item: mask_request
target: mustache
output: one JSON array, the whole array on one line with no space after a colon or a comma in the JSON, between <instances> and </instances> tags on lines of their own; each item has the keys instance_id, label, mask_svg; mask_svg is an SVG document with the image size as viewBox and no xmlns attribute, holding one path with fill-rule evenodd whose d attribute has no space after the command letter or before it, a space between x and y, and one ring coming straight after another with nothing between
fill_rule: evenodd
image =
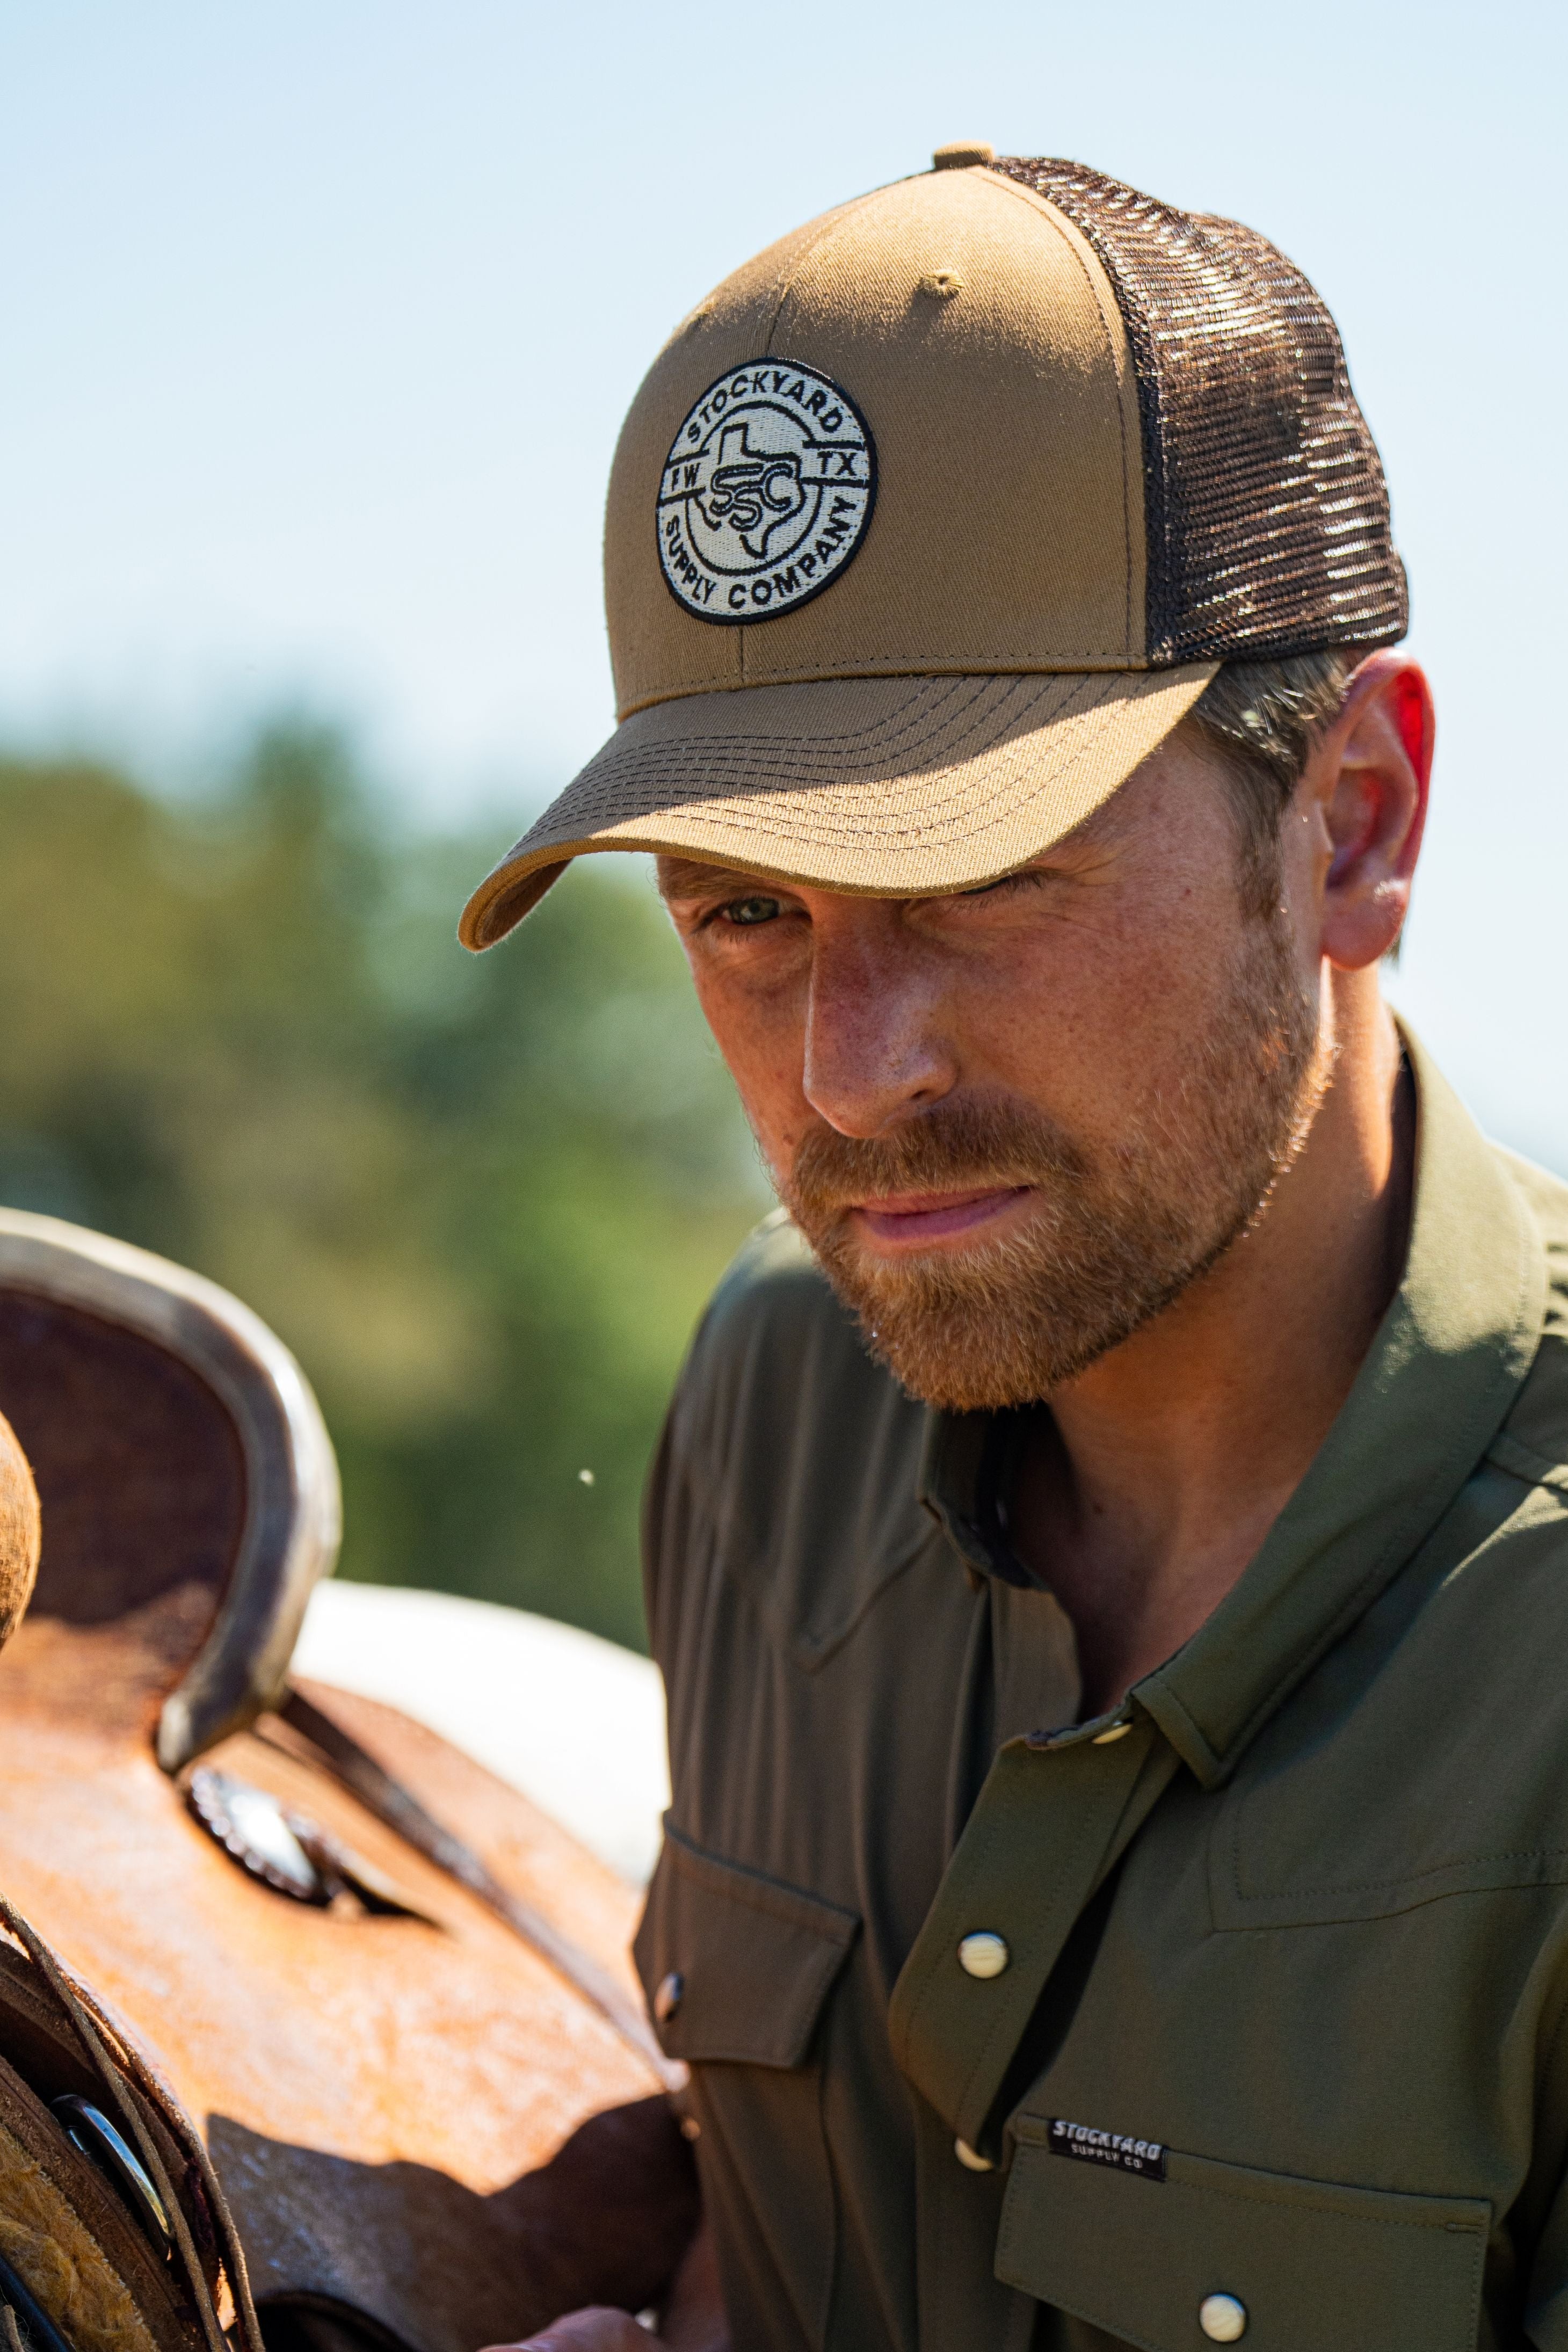
<instances>
[{"instance_id":1,"label":"mustache","mask_svg":"<svg viewBox=\"0 0 1568 2352\"><path fill-rule=\"evenodd\" d=\"M942 1102L882 1137L858 1139L824 1125L808 1131L779 1184L786 1203L804 1222L821 1222L867 1200L898 1192L1033 1186L1045 1182L1082 1186L1093 1174L1089 1160L1058 1126L1030 1106L981 1101Z\"/></svg>"}]
</instances>

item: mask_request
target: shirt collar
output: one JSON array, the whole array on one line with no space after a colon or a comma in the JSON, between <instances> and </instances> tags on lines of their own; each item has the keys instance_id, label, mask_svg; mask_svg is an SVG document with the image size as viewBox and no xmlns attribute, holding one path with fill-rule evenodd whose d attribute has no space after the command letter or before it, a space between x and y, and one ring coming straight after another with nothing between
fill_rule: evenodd
<instances>
[{"instance_id":1,"label":"shirt collar","mask_svg":"<svg viewBox=\"0 0 1568 2352\"><path fill-rule=\"evenodd\" d=\"M949 1413L928 1409L917 1492L920 1503L942 1528L964 1561L973 1582L984 1576L1021 1588L1040 1590L1040 1583L1014 1551L1007 1533L1005 1503L1020 1448L1036 1415L1046 1408L1035 1406L994 1413Z\"/></svg>"},{"instance_id":2,"label":"shirt collar","mask_svg":"<svg viewBox=\"0 0 1568 2352\"><path fill-rule=\"evenodd\" d=\"M1204 1785L1222 1782L1255 1734L1321 1655L1364 1612L1440 1519L1493 1440L1532 1363L1548 1303L1543 1242L1521 1192L1420 1044L1404 1030L1418 1101L1412 1227L1405 1274L1342 1408L1310 1468L1240 1580L1191 1639L1131 1693ZM1013 1552L995 1503L1029 1416L930 1414L920 1496L972 1571L1026 1585L1034 1581Z\"/></svg>"}]
</instances>

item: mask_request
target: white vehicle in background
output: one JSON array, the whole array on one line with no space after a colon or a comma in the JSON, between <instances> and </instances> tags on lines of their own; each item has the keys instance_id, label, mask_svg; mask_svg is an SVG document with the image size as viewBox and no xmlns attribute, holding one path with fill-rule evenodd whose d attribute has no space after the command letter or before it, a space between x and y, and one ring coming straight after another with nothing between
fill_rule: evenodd
<instances>
[{"instance_id":1,"label":"white vehicle in background","mask_svg":"<svg viewBox=\"0 0 1568 2352\"><path fill-rule=\"evenodd\" d=\"M531 1799L626 1880L641 1886L651 1874L668 1794L663 1693L652 1663L591 1633L522 1611L428 1591L366 1585L331 1580L314 1588L293 1657L293 1674L389 1704L437 1732Z\"/></svg>"}]
</instances>

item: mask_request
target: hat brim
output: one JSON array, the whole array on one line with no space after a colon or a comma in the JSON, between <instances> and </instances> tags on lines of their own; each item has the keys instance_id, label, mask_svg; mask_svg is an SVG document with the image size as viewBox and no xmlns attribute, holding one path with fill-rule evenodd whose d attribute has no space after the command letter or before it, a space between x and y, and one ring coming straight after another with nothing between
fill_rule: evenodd
<instances>
[{"instance_id":1,"label":"hat brim","mask_svg":"<svg viewBox=\"0 0 1568 2352\"><path fill-rule=\"evenodd\" d=\"M677 854L801 884L877 896L915 897L977 887L1016 869L1071 831L1116 791L1196 702L1219 665L1208 663L1157 671L856 678L710 692L659 702L634 713L473 893L458 926L462 943L476 951L495 944L521 920L574 856L613 850Z\"/></svg>"}]
</instances>

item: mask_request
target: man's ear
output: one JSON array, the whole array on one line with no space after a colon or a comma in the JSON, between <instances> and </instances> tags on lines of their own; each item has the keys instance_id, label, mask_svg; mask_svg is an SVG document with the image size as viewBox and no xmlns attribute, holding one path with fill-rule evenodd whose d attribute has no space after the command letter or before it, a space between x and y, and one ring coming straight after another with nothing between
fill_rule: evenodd
<instances>
[{"instance_id":1,"label":"man's ear","mask_svg":"<svg viewBox=\"0 0 1568 2352\"><path fill-rule=\"evenodd\" d=\"M1391 649L1370 656L1352 675L1342 710L1311 754L1303 781L1327 831L1329 854L1323 886L1321 949L1332 965L1348 971L1371 967L1394 949L1405 916L1426 816L1436 717L1429 684L1420 667Z\"/></svg>"}]
</instances>

